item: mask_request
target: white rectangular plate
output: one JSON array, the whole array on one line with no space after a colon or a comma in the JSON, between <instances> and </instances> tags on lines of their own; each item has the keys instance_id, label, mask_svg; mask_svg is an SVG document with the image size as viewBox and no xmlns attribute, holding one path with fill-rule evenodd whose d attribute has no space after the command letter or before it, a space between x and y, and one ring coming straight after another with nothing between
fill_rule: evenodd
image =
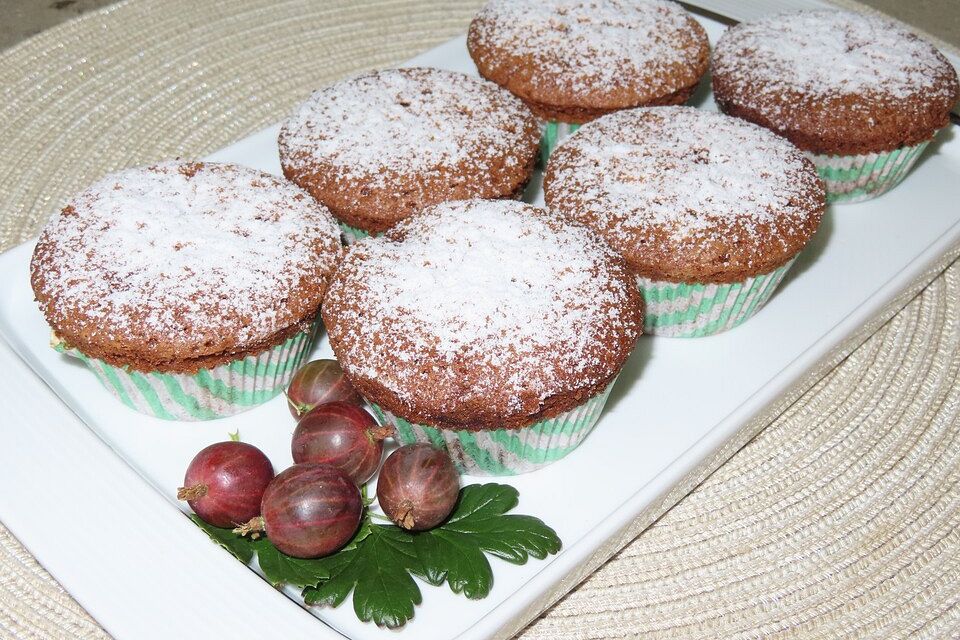
<instances>
[{"instance_id":1,"label":"white rectangular plate","mask_svg":"<svg viewBox=\"0 0 960 640\"><path fill-rule=\"evenodd\" d=\"M960 241L957 185L960 181L960 141L952 129L941 133L903 184L881 198L863 204L831 207L822 227L769 304L741 327L715 337L696 339L642 338L616 386L598 427L578 450L545 470L504 480L520 489L520 511L540 517L557 530L565 545L560 555L518 567L494 559L495 586L489 597L478 602L455 596L446 588L422 587L424 602L400 636L418 638L486 638L512 630L531 607L568 577L639 514L662 500L668 491L770 405L826 355L880 311ZM7 417L2 421L0 518L111 633L120 638L201 637L336 637L330 628L352 638L396 637L394 633L357 621L349 602L337 609L310 608L318 621L207 540L178 510L174 495L189 459L201 448L238 429L243 439L264 449L279 470L290 464L289 438L294 426L281 397L234 418L200 423L169 423L132 412L111 398L84 367L48 348L48 329L34 302L27 275L32 241L0 256L0 333L12 349L0 343L0 401ZM212 158L279 172L274 126L214 154ZM461 37L418 57L410 63L475 73ZM704 86L694 102L705 109L715 109ZM723 29L718 23L703 19L713 43ZM325 340L314 356L332 355Z\"/></svg>"}]
</instances>

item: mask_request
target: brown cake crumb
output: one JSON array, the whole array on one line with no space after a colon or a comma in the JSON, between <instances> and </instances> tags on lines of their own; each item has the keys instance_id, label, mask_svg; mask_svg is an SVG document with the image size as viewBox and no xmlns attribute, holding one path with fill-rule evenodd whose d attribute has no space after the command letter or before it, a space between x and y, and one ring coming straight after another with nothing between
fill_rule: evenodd
<instances>
[{"instance_id":1,"label":"brown cake crumb","mask_svg":"<svg viewBox=\"0 0 960 640\"><path fill-rule=\"evenodd\" d=\"M949 113L960 94L956 72L947 59L930 44L896 24L879 17L850 12L827 10L785 13L732 27L718 41L712 63L713 89L717 103L724 112L753 122L783 135L800 148L811 153L848 155L884 152L930 140L936 131L949 123Z\"/></svg>"},{"instance_id":2,"label":"brown cake crumb","mask_svg":"<svg viewBox=\"0 0 960 640\"><path fill-rule=\"evenodd\" d=\"M59 338L88 356L141 371L192 372L262 352L310 326L316 318L330 275L341 257L338 228L330 213L297 187L275 176L235 165L169 162L148 167L124 170L107 176L74 197L44 228L30 261L33 290L47 321Z\"/></svg>"},{"instance_id":3,"label":"brown cake crumb","mask_svg":"<svg viewBox=\"0 0 960 640\"><path fill-rule=\"evenodd\" d=\"M643 327L640 293L624 261L590 230L536 207L518 202L472 200L440 204L398 225L379 238L367 238L353 245L335 276L323 306L323 317L333 350L352 384L370 401L407 420L440 428L479 430L523 427L572 409L605 389L619 373Z\"/></svg>"},{"instance_id":4,"label":"brown cake crumb","mask_svg":"<svg viewBox=\"0 0 960 640\"><path fill-rule=\"evenodd\" d=\"M660 0L584 0L580 1L542 0L491 0L480 11L469 26L468 49L481 75L504 87L522 99L541 118L579 124L619 109L641 106L681 104L688 100L708 67L709 43L703 27L677 4Z\"/></svg>"},{"instance_id":5,"label":"brown cake crumb","mask_svg":"<svg viewBox=\"0 0 960 640\"><path fill-rule=\"evenodd\" d=\"M812 163L789 142L763 128L735 118L690 107L659 107L620 111L587 124L553 151L544 180L545 197L548 208L596 229L624 257L638 276L674 282L736 282L777 269L796 256L817 230L825 207L825 192Z\"/></svg>"},{"instance_id":6,"label":"brown cake crumb","mask_svg":"<svg viewBox=\"0 0 960 640\"><path fill-rule=\"evenodd\" d=\"M474 198L514 198L520 196L533 171L539 149L539 124L531 112L514 96L491 83L454 72L428 68L408 68L375 72L339 82L315 93L284 123L279 140L281 162L285 175L328 207L339 220L368 232L381 232L433 203Z\"/></svg>"}]
</instances>

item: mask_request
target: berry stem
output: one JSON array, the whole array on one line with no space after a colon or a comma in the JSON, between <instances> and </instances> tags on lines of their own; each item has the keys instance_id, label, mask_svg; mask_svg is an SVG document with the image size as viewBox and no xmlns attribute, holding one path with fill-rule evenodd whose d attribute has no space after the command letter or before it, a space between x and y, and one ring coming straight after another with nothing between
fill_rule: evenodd
<instances>
[{"instance_id":1,"label":"berry stem","mask_svg":"<svg viewBox=\"0 0 960 640\"><path fill-rule=\"evenodd\" d=\"M263 516L258 516L253 518L246 523L234 529L233 532L241 536L251 535L251 537L256 538L261 532L265 531L265 522Z\"/></svg>"},{"instance_id":2,"label":"berry stem","mask_svg":"<svg viewBox=\"0 0 960 640\"><path fill-rule=\"evenodd\" d=\"M377 426L369 429L367 433L369 438L374 442L379 442L394 436L395 431L392 426Z\"/></svg>"},{"instance_id":3,"label":"berry stem","mask_svg":"<svg viewBox=\"0 0 960 640\"><path fill-rule=\"evenodd\" d=\"M189 487L182 487L178 488L177 495L177 500L188 501L195 500L203 497L207 495L208 489L207 485L202 483Z\"/></svg>"},{"instance_id":4,"label":"berry stem","mask_svg":"<svg viewBox=\"0 0 960 640\"><path fill-rule=\"evenodd\" d=\"M368 494L367 484L365 482L360 488L361 494L361 498L362 504L365 509L369 507L373 503L373 498L369 497Z\"/></svg>"},{"instance_id":5,"label":"berry stem","mask_svg":"<svg viewBox=\"0 0 960 640\"><path fill-rule=\"evenodd\" d=\"M396 523L397 524L404 529L409 530L413 529L417 524L413 515L414 508L412 502L408 500L404 500L399 505L397 514Z\"/></svg>"},{"instance_id":6,"label":"berry stem","mask_svg":"<svg viewBox=\"0 0 960 640\"><path fill-rule=\"evenodd\" d=\"M297 420L301 417L310 409L309 405L301 403L296 402L290 398L289 394L287 389L283 389L283 393L288 403L288 405L294 409L297 415Z\"/></svg>"}]
</instances>

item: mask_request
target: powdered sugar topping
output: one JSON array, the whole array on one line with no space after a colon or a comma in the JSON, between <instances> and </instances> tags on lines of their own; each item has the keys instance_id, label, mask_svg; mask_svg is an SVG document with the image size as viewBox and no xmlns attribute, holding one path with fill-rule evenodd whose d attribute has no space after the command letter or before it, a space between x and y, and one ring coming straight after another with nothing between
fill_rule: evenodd
<instances>
[{"instance_id":1,"label":"powdered sugar topping","mask_svg":"<svg viewBox=\"0 0 960 640\"><path fill-rule=\"evenodd\" d=\"M763 249L766 243L778 243L785 230L808 225L811 212L823 208L814 196L823 194L815 171L799 150L784 139L760 127L732 117L687 107L660 107L617 112L587 124L560 145L551 158L546 187L547 203L602 230L614 246L626 252L654 238L680 251L710 244L751 244Z\"/></svg>"},{"instance_id":2,"label":"powdered sugar topping","mask_svg":"<svg viewBox=\"0 0 960 640\"><path fill-rule=\"evenodd\" d=\"M470 201L439 204L377 239L367 239L353 246L330 288L323 312L339 359L352 378L373 379L410 404L425 391L444 410L479 404L506 411L535 410L546 396L584 387L613 375L624 361L623 342L631 346L637 334L638 303L623 265L605 244L586 230L525 204L509 201Z\"/></svg>"},{"instance_id":3,"label":"powdered sugar topping","mask_svg":"<svg viewBox=\"0 0 960 640\"><path fill-rule=\"evenodd\" d=\"M596 96L620 89L627 85L642 86L658 94L667 94L696 82L704 69L696 69L709 52L706 35L679 5L661 0L490 0L471 23L470 35L471 51L480 66L494 73L501 67L522 66L530 75L531 92L538 89L566 91L576 96Z\"/></svg>"},{"instance_id":4,"label":"powdered sugar topping","mask_svg":"<svg viewBox=\"0 0 960 640\"><path fill-rule=\"evenodd\" d=\"M315 168L318 161L332 167L337 174L348 179L365 179L375 183L398 176L450 169L472 164L478 177L482 179L484 171L475 166L483 158L513 166L526 161L517 150L517 138L533 122L533 116L518 99L491 83L458 73L437 69L413 68L380 71L341 81L314 93L284 124L280 139L281 155L285 165L304 170Z\"/></svg>"},{"instance_id":5,"label":"powdered sugar topping","mask_svg":"<svg viewBox=\"0 0 960 640\"><path fill-rule=\"evenodd\" d=\"M169 162L151 167L125 170L105 177L75 197L45 228L34 256L34 268L42 275L43 293L53 299L54 322L80 318L81 330L90 339L140 342L145 350L154 342L192 345L188 355L204 355L206 347L230 335L233 346L263 339L299 321L318 307L328 275L340 257L339 231L329 212L296 187L273 176L239 166ZM308 285L320 293L313 301L297 294Z\"/></svg>"},{"instance_id":6,"label":"powdered sugar topping","mask_svg":"<svg viewBox=\"0 0 960 640\"><path fill-rule=\"evenodd\" d=\"M824 10L786 13L731 27L718 41L713 61L715 75L722 74L739 101L763 103L766 96L782 97L797 94L814 101L831 97L862 96L872 100L900 101L919 95L951 95L956 88L942 79L952 73L949 63L931 45L894 23L879 17L851 12Z\"/></svg>"}]
</instances>

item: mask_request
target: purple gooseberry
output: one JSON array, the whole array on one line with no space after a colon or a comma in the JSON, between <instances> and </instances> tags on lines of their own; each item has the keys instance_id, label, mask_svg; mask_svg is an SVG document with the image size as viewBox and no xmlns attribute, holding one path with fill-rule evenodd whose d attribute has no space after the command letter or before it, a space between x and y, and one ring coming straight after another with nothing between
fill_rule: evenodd
<instances>
[{"instance_id":1,"label":"purple gooseberry","mask_svg":"<svg viewBox=\"0 0 960 640\"><path fill-rule=\"evenodd\" d=\"M245 522L260 513L261 500L266 487L274 477L274 470L268 458L255 446L243 442L227 441L210 445L196 454L187 469L183 487L179 488L177 495L178 500L186 500L195 513L204 521L216 527L232 527Z\"/></svg>"},{"instance_id":2,"label":"purple gooseberry","mask_svg":"<svg viewBox=\"0 0 960 640\"><path fill-rule=\"evenodd\" d=\"M309 362L296 372L289 385L286 393L289 409L294 418L298 419L318 404L337 401L342 401L362 405L364 401L347 379L338 362L332 359L320 359Z\"/></svg>"},{"instance_id":3,"label":"purple gooseberry","mask_svg":"<svg viewBox=\"0 0 960 640\"><path fill-rule=\"evenodd\" d=\"M446 452L425 443L417 443L400 447L388 456L380 472L377 487L377 495L380 506L391 520L404 529L418 531L429 529L441 524L453 511L459 495L459 476L452 461Z\"/></svg>"},{"instance_id":4,"label":"purple gooseberry","mask_svg":"<svg viewBox=\"0 0 960 640\"><path fill-rule=\"evenodd\" d=\"M318 404L300 419L294 432L291 447L294 463L316 463L327 464L340 470L349 476L355 484L361 485L376 473L381 461L383 449L383 439L393 434L390 427L380 427L369 413L358 405L341 401Z\"/></svg>"},{"instance_id":5,"label":"purple gooseberry","mask_svg":"<svg viewBox=\"0 0 960 640\"><path fill-rule=\"evenodd\" d=\"M352 538L360 523L363 507L360 490L344 473L328 465L305 463L294 465L277 475L264 492L259 516L234 531L242 534L264 531L272 544L283 553L297 558L316 558L329 555L343 546Z\"/></svg>"}]
</instances>

